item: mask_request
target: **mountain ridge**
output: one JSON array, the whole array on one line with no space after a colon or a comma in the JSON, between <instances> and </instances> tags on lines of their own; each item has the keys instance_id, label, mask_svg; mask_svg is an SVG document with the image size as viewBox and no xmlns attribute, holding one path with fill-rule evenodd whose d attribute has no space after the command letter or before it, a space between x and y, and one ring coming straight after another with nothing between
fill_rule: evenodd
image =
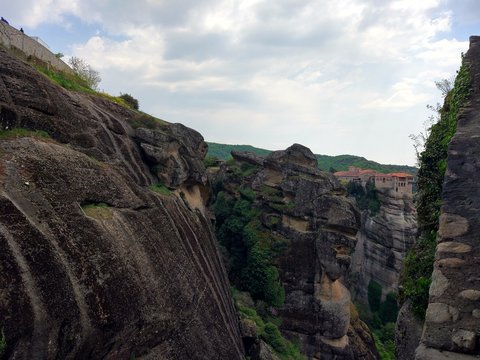
<instances>
[{"instance_id":1,"label":"mountain ridge","mask_svg":"<svg viewBox=\"0 0 480 360\"><path fill-rule=\"evenodd\" d=\"M383 173L396 172L407 172L416 175L418 169L415 167L406 165L386 164L381 164L360 156L346 154L333 156L319 154L315 154L320 169L326 171L333 169L337 171L347 171L349 166L354 166L366 169L367 168ZM207 142L208 146L208 151L207 156L216 157L223 160L231 158L231 151L248 151L265 157L273 151L248 145L238 145L224 144L212 142Z\"/></svg>"}]
</instances>

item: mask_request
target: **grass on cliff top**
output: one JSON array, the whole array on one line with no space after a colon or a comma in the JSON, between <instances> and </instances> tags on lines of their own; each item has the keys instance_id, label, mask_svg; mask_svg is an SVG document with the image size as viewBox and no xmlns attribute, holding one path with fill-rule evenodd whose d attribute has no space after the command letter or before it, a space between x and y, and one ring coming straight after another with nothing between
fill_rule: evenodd
<instances>
[{"instance_id":1,"label":"grass on cliff top","mask_svg":"<svg viewBox=\"0 0 480 360\"><path fill-rule=\"evenodd\" d=\"M100 220L107 220L112 219L113 215L112 209L106 204L104 203L90 203L92 204L88 204L82 205L82 209L87 216L93 218Z\"/></svg>"},{"instance_id":2,"label":"grass on cliff top","mask_svg":"<svg viewBox=\"0 0 480 360\"><path fill-rule=\"evenodd\" d=\"M0 130L0 139L6 139L24 137L46 138L50 138L50 136L47 132L38 130L34 131L22 128L11 128L13 129L4 130Z\"/></svg>"}]
</instances>

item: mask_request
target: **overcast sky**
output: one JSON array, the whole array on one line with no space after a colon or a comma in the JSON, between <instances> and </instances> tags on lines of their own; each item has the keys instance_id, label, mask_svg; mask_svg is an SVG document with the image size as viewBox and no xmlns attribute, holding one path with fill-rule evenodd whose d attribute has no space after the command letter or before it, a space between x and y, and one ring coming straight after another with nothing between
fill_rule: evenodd
<instances>
[{"instance_id":1,"label":"overcast sky","mask_svg":"<svg viewBox=\"0 0 480 360\"><path fill-rule=\"evenodd\" d=\"M430 114L425 105L443 101L433 81L452 77L460 65L462 52L467 52L469 35L480 34L480 3L475 0L186 0L17 0L2 3L0 12L11 24L43 39L53 51L83 58L102 74L100 88L111 94L130 93L139 100L141 109L170 122L180 122L199 131L207 141L235 144L248 144L273 150L285 148L293 143L303 143L316 153L332 155L353 154L384 163L415 165L415 154L409 134L420 132Z\"/></svg>"}]
</instances>

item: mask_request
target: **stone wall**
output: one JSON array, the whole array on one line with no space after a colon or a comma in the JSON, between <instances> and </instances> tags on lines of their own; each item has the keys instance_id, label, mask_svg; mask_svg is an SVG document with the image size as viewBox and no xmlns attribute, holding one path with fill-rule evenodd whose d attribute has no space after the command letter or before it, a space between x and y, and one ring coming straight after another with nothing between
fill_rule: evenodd
<instances>
[{"instance_id":1,"label":"stone wall","mask_svg":"<svg viewBox=\"0 0 480 360\"><path fill-rule=\"evenodd\" d=\"M62 71L71 72L71 68L61 60L56 57L51 51L34 39L2 21L0 21L0 43L8 49L13 48L22 51L25 55L35 57L55 68Z\"/></svg>"},{"instance_id":2,"label":"stone wall","mask_svg":"<svg viewBox=\"0 0 480 360\"><path fill-rule=\"evenodd\" d=\"M464 59L470 67L473 91L469 104L459 113L456 133L449 146L446 172L442 198L443 198L437 242L436 257L430 290L430 295L422 341L416 352L416 359L422 360L445 359L464 359L475 358L480 352L479 336L480 332L480 276L478 270L480 266L480 242L478 236L480 232L480 219L478 205L480 201L480 184L477 179L480 172L480 81L480 36L470 37L470 48Z\"/></svg>"}]
</instances>

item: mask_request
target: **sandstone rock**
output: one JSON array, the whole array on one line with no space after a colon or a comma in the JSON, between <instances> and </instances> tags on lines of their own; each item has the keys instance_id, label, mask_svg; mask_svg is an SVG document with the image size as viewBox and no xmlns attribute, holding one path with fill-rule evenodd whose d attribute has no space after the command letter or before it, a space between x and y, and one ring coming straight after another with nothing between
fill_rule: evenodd
<instances>
[{"instance_id":1,"label":"sandstone rock","mask_svg":"<svg viewBox=\"0 0 480 360\"><path fill-rule=\"evenodd\" d=\"M381 205L379 212L374 216L370 216L366 210L362 215L362 226L357 235L357 243L352 260L352 286L354 290L356 300L368 304L367 291L369 282L373 280L381 285L383 297L390 292L397 293L399 278L403 265L403 260L407 251L413 246L417 230L416 220L413 201L412 197L407 195L400 197L389 191L378 191L378 198Z\"/></svg>"},{"instance_id":2,"label":"sandstone rock","mask_svg":"<svg viewBox=\"0 0 480 360\"><path fill-rule=\"evenodd\" d=\"M437 349L431 348L421 345L416 349L415 356L415 360L474 360L479 358L477 356L471 355L461 354L457 352L443 351Z\"/></svg>"},{"instance_id":3,"label":"sandstone rock","mask_svg":"<svg viewBox=\"0 0 480 360\"><path fill-rule=\"evenodd\" d=\"M442 273L439 269L435 269L432 276L432 282L429 291L430 296L435 297L441 296L449 286L449 284L448 280Z\"/></svg>"},{"instance_id":4,"label":"sandstone rock","mask_svg":"<svg viewBox=\"0 0 480 360\"><path fill-rule=\"evenodd\" d=\"M240 359L244 357L237 317L230 296L229 285L208 220L202 213L191 210L183 199L173 194L160 195L150 190L149 186L160 181L150 166L165 164L169 171L159 173L169 186L204 186L204 169L200 163L206 146L198 133L176 124L160 124L155 129L135 130L130 125L139 114L100 97L63 90L22 62L16 60L0 49L0 128L17 127L48 132L52 138L26 137L0 140L0 322L7 339L6 359L129 359L133 357L148 359ZM87 206L103 208L110 216L87 216ZM171 149L173 158L167 156Z\"/></svg>"},{"instance_id":5,"label":"sandstone rock","mask_svg":"<svg viewBox=\"0 0 480 360\"><path fill-rule=\"evenodd\" d=\"M468 289L469 290L465 290L459 293L458 296L464 299L472 301L476 301L480 300L480 290Z\"/></svg>"},{"instance_id":6,"label":"sandstone rock","mask_svg":"<svg viewBox=\"0 0 480 360\"><path fill-rule=\"evenodd\" d=\"M252 165L258 166L262 166L265 160L265 158L258 155L254 153L246 151L232 151L231 154L234 159L240 162L243 162L248 163Z\"/></svg>"},{"instance_id":7,"label":"sandstone rock","mask_svg":"<svg viewBox=\"0 0 480 360\"><path fill-rule=\"evenodd\" d=\"M457 320L459 315L459 310L456 308L447 304L441 303L430 303L427 310L426 317L426 321L429 322L438 323L453 322Z\"/></svg>"},{"instance_id":8,"label":"sandstone rock","mask_svg":"<svg viewBox=\"0 0 480 360\"><path fill-rule=\"evenodd\" d=\"M476 343L476 335L474 332L465 330L457 330L452 336L452 340L454 344L460 348L461 350L472 351L475 349Z\"/></svg>"},{"instance_id":9,"label":"sandstone rock","mask_svg":"<svg viewBox=\"0 0 480 360\"><path fill-rule=\"evenodd\" d=\"M480 172L480 164L477 160L480 153L480 143L478 139L480 131L480 37L470 37L470 48L463 60L472 82L468 102L458 111L456 132L451 141L448 148L447 169L442 192L442 203L439 236L436 255L437 267L442 263L455 266L442 266L441 273L449 282L449 289L439 296L431 299L427 311L427 318L422 339L423 346L417 350L417 359L472 359L467 353L478 354L477 338L479 330L479 322L476 316L480 290L480 278L478 271L480 264L480 249L478 245L478 236L480 229L478 202L480 201L480 188L478 180ZM457 257L460 261L453 262L452 257ZM438 274L433 274L434 281ZM438 350L447 350L450 352L442 352Z\"/></svg>"},{"instance_id":10,"label":"sandstone rock","mask_svg":"<svg viewBox=\"0 0 480 360\"><path fill-rule=\"evenodd\" d=\"M353 327L350 322L350 293L342 283L347 274L356 240L355 236L360 224L360 215L351 201L344 196L345 191L333 175L318 170L315 156L306 147L296 144L285 150L271 153L260 167L260 161L252 160L249 155L235 153L233 158L240 162L248 162L257 166L252 174L241 179L236 176L229 177L228 164L220 173L225 191L235 196L239 187L250 188L255 192L254 207L261 212L262 226L270 230L274 229L275 235L285 237L291 245L277 259L281 280L285 290L285 303L278 311L282 324L280 330L288 339L298 339L303 353L310 357L325 359L355 359L358 353L358 358L373 359L377 356L369 330L357 321ZM277 219L274 226L270 224L271 219Z\"/></svg>"},{"instance_id":11,"label":"sandstone rock","mask_svg":"<svg viewBox=\"0 0 480 360\"><path fill-rule=\"evenodd\" d=\"M415 351L419 344L422 335L423 323L414 314L411 308L411 301L407 300L400 309L397 319L395 333L395 354L397 360L412 360L415 356Z\"/></svg>"},{"instance_id":12,"label":"sandstone rock","mask_svg":"<svg viewBox=\"0 0 480 360\"><path fill-rule=\"evenodd\" d=\"M443 213L440 217L439 233L437 234L443 239L451 239L462 235L468 232L469 226L468 220L461 216L453 214Z\"/></svg>"},{"instance_id":13,"label":"sandstone rock","mask_svg":"<svg viewBox=\"0 0 480 360\"><path fill-rule=\"evenodd\" d=\"M449 242L443 242L438 244L437 248L437 252L442 253L440 252L449 253L455 253L460 254L467 253L471 252L472 248L470 245L462 243L451 241L447 241Z\"/></svg>"}]
</instances>

